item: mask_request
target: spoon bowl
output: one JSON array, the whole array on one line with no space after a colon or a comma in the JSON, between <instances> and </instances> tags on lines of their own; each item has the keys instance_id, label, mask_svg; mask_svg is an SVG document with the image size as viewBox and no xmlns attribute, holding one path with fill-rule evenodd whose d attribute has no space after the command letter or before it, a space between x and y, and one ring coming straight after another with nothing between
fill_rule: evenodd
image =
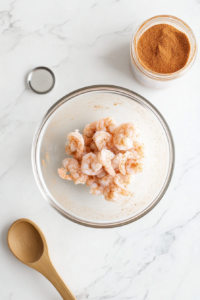
<instances>
[{"instance_id":1,"label":"spoon bowl","mask_svg":"<svg viewBox=\"0 0 200 300\"><path fill-rule=\"evenodd\" d=\"M37 225L31 221L27 219L19 219L10 226L7 237L8 245L11 251L16 258L28 266L36 270L46 277L55 287L61 295L63 299L68 300L76 300L74 296L62 280L54 268L49 256L47 243L45 238L43 234Z\"/></svg>"},{"instance_id":2,"label":"spoon bowl","mask_svg":"<svg viewBox=\"0 0 200 300\"><path fill-rule=\"evenodd\" d=\"M41 236L36 228L30 223L26 221L20 221L20 223L19 220L13 224L11 229L9 230L8 239L9 248L16 257L18 259L24 263L33 263L39 260L41 257L44 251L44 243Z\"/></svg>"}]
</instances>

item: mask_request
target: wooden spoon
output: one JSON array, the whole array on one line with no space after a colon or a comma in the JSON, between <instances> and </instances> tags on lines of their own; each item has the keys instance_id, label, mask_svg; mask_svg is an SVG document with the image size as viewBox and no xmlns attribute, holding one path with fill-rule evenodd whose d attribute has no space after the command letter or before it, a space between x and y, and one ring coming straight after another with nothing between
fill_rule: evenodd
<instances>
[{"instance_id":1,"label":"wooden spoon","mask_svg":"<svg viewBox=\"0 0 200 300\"><path fill-rule=\"evenodd\" d=\"M11 251L18 260L30 267L36 270L45 276L54 286L60 294L64 300L76 300L76 299L64 283L54 268L51 261L49 256L47 243L45 238L43 234L36 224L31 221L27 219L19 219L10 226L7 237L8 245Z\"/></svg>"}]
</instances>

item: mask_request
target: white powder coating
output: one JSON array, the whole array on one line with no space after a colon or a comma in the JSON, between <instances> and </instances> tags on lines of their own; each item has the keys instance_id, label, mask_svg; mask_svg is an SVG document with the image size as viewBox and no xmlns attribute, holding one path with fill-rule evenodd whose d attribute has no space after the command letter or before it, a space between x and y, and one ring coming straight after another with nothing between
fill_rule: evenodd
<instances>
[{"instance_id":1,"label":"white powder coating","mask_svg":"<svg viewBox=\"0 0 200 300\"><path fill-rule=\"evenodd\" d=\"M53 202L72 216L89 222L95 221L95 223L114 222L121 221L136 215L141 211L145 209L152 203L162 190L169 168L169 148L166 135L160 123L153 113L147 108L138 102L121 95L105 92L93 92L78 96L66 102L55 111L43 128L39 141L37 152L37 163L42 183L46 192ZM132 122L139 130L143 144L145 145L145 151L144 168L142 172L137 175L131 184L130 189L132 192L130 197L124 198L116 203L104 201L103 196L96 196L88 194L88 187L83 185L75 186L73 182L65 181L58 177L57 170L60 166L60 162L66 157L63 144L63 137L67 137L67 134L77 128L82 132L85 125L94 121L109 116L113 116L117 123ZM41 164L44 159L45 165Z\"/></svg>"}]
</instances>

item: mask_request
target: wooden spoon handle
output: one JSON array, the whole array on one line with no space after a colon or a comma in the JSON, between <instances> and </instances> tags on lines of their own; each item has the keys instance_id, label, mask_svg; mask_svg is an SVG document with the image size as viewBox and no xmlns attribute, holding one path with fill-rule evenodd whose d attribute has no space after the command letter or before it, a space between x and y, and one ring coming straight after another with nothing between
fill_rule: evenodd
<instances>
[{"instance_id":1,"label":"wooden spoon handle","mask_svg":"<svg viewBox=\"0 0 200 300\"><path fill-rule=\"evenodd\" d=\"M44 256L43 257L40 262L39 260L38 262L34 263L34 268L48 279L54 286L60 294L64 300L76 300L76 299L68 288L63 281L55 269L50 260L50 259Z\"/></svg>"}]
</instances>

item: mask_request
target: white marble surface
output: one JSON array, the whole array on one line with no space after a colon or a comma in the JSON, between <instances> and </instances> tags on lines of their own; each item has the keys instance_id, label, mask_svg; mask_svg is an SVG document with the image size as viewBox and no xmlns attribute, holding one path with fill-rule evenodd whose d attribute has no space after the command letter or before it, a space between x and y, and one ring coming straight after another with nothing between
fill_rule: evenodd
<instances>
[{"instance_id":1,"label":"white marble surface","mask_svg":"<svg viewBox=\"0 0 200 300\"><path fill-rule=\"evenodd\" d=\"M52 260L57 270L79 300L101 300L105 299L116 300L200 300L200 141L199 137L200 127L200 67L198 58L190 73L176 85L166 90L156 90L145 88L133 79L129 66L129 44L132 33L141 22L150 17L159 14L170 14L180 17L192 27L200 45L200 0L194 0L141 0L122 0L118 1L104 0L75 0L0 0L0 118L1 142L0 195L1 199L0 218L0 300L46 299L53 300L60 299L59 293L41 275L17 261L8 250L6 239L7 231L11 223L21 217L29 218L39 225L47 238ZM102 230L82 227L68 221L55 212L43 199L37 187L33 177L30 158L31 144L34 132L39 121L49 107L62 96L76 89L84 86L103 83L118 85L131 89L150 100L164 115L173 133L176 149L176 166L172 182L166 194L158 206L146 216L137 222L121 228ZM37 95L27 89L25 82L27 72L33 68L42 65L49 67L55 72L57 83L53 91L46 95Z\"/></svg>"}]
</instances>

